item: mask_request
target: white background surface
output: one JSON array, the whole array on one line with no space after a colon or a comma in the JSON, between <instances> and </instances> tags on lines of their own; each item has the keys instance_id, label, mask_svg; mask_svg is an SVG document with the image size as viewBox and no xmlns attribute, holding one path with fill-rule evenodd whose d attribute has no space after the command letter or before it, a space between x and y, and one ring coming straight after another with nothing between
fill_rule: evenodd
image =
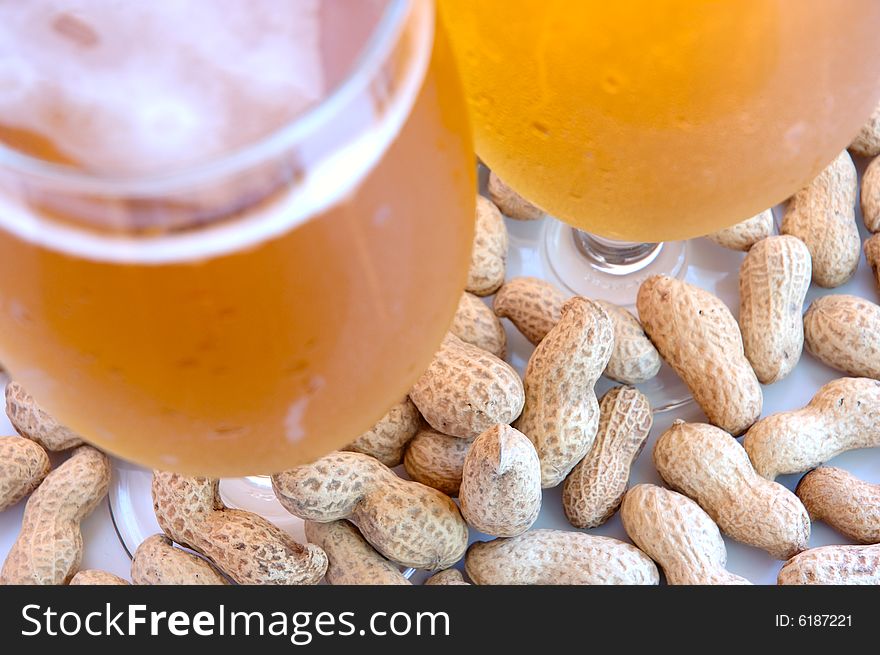
<instances>
[{"instance_id":1,"label":"white background surface","mask_svg":"<svg viewBox=\"0 0 880 655\"><path fill-rule=\"evenodd\" d=\"M690 241L690 269L685 279L719 294L736 316L738 304L738 267L745 254L725 250L704 239ZM117 536L105 500L83 524L85 551L81 568L99 568L127 578L130 564L128 557ZM828 369L805 352L800 362L789 378L764 389L764 416L780 411L798 408L806 404L821 385L844 374ZM508 220L510 235L509 278L518 275L548 276L537 247L543 222L522 223ZM762 551L725 538L728 549L728 569L758 584L774 584L781 564ZM695 404L690 403L680 409L656 414L651 436L632 473L631 484L642 482L662 484L651 462L654 440L677 418L700 422L706 418ZM880 448L846 453L829 462L871 482L880 483ZM812 287L807 297L807 304L816 297L830 293L850 293L878 302L878 293L863 255L856 276L844 286L829 291ZM545 490L543 507L535 528L554 528L574 530L566 521L562 509L560 488ZM24 507L23 502L0 514L0 559L4 559L17 536ZM505 320L509 341L509 360L521 372L533 347ZM843 536L821 523L813 523L810 546L850 543ZM627 539L616 515L604 526L586 532ZM0 413L0 435L14 433L5 416ZM778 481L793 489L801 475L782 476ZM602 378L598 389L603 390L612 385ZM864 240L866 235L859 216L859 225ZM472 539L485 538L473 532Z\"/></svg>"}]
</instances>

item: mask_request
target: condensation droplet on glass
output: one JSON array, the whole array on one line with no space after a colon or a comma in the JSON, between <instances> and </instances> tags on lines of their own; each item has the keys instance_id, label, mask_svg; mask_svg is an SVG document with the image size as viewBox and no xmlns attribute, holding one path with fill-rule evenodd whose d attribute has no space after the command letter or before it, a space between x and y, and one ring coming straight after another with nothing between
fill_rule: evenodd
<instances>
[{"instance_id":1,"label":"condensation droplet on glass","mask_svg":"<svg viewBox=\"0 0 880 655\"><path fill-rule=\"evenodd\" d=\"M494 108L495 102L491 95L483 93L478 93L473 96L472 102L478 112L486 112Z\"/></svg>"},{"instance_id":2,"label":"condensation droplet on glass","mask_svg":"<svg viewBox=\"0 0 880 655\"><path fill-rule=\"evenodd\" d=\"M621 89L625 86L625 79L618 73L614 71L606 71L601 84L603 91L612 95L619 93Z\"/></svg>"},{"instance_id":3,"label":"condensation droplet on glass","mask_svg":"<svg viewBox=\"0 0 880 655\"><path fill-rule=\"evenodd\" d=\"M545 124L539 121L532 121L532 127L533 131L541 138L549 138L550 132L549 127Z\"/></svg>"},{"instance_id":4,"label":"condensation droplet on glass","mask_svg":"<svg viewBox=\"0 0 880 655\"><path fill-rule=\"evenodd\" d=\"M708 169L703 169L700 173L705 187L710 189L715 187L717 182L717 177L716 172Z\"/></svg>"},{"instance_id":5,"label":"condensation droplet on glass","mask_svg":"<svg viewBox=\"0 0 880 655\"><path fill-rule=\"evenodd\" d=\"M4 59L0 59L0 86L3 90L4 100L9 106L25 97L37 82L35 74L24 67L15 65L14 61L7 61Z\"/></svg>"},{"instance_id":6,"label":"condensation droplet on glass","mask_svg":"<svg viewBox=\"0 0 880 655\"><path fill-rule=\"evenodd\" d=\"M20 324L26 325L32 322L31 316L23 304L16 300L11 300L9 303L9 310L13 320Z\"/></svg>"},{"instance_id":7,"label":"condensation droplet on glass","mask_svg":"<svg viewBox=\"0 0 880 655\"><path fill-rule=\"evenodd\" d=\"M391 210L390 206L386 205L382 205L373 215L373 224L377 227L381 227L388 223L391 216Z\"/></svg>"},{"instance_id":8,"label":"condensation droplet on glass","mask_svg":"<svg viewBox=\"0 0 880 655\"><path fill-rule=\"evenodd\" d=\"M88 23L75 15L67 13L59 13L52 22L52 30L62 37L79 47L84 48L92 48L100 43L100 38L94 28Z\"/></svg>"},{"instance_id":9,"label":"condensation droplet on glass","mask_svg":"<svg viewBox=\"0 0 880 655\"><path fill-rule=\"evenodd\" d=\"M105 426L98 426L91 430L90 431L90 436L94 438L97 442L99 440L102 442L113 442L117 441L117 437L116 433L112 431Z\"/></svg>"},{"instance_id":10,"label":"condensation droplet on glass","mask_svg":"<svg viewBox=\"0 0 880 655\"><path fill-rule=\"evenodd\" d=\"M303 421L309 401L308 397L303 396L292 403L289 407L285 419L285 435L287 440L291 442L296 442L302 439L305 435L305 430L303 425Z\"/></svg>"},{"instance_id":11,"label":"condensation droplet on glass","mask_svg":"<svg viewBox=\"0 0 880 655\"><path fill-rule=\"evenodd\" d=\"M830 116L834 114L836 109L836 98L834 94L828 93L824 100L824 110L826 115Z\"/></svg>"},{"instance_id":12,"label":"condensation droplet on glass","mask_svg":"<svg viewBox=\"0 0 880 655\"><path fill-rule=\"evenodd\" d=\"M791 126L784 132L784 144L787 149L793 152L798 152L801 148L801 142L803 137L806 132L807 126L804 121L799 121Z\"/></svg>"},{"instance_id":13,"label":"condensation droplet on glass","mask_svg":"<svg viewBox=\"0 0 880 655\"><path fill-rule=\"evenodd\" d=\"M677 129L685 131L692 129L693 125L687 117L683 115L676 115L674 118L674 124Z\"/></svg>"},{"instance_id":14,"label":"condensation droplet on glass","mask_svg":"<svg viewBox=\"0 0 880 655\"><path fill-rule=\"evenodd\" d=\"M742 134L747 135L755 134L759 128L759 121L754 119L751 113L747 112L741 112L737 118L739 129Z\"/></svg>"},{"instance_id":15,"label":"condensation droplet on glass","mask_svg":"<svg viewBox=\"0 0 880 655\"><path fill-rule=\"evenodd\" d=\"M215 426L208 438L211 441L219 442L226 441L234 441L239 439L243 436L248 433L249 429L244 426L227 424L223 425Z\"/></svg>"},{"instance_id":16,"label":"condensation droplet on glass","mask_svg":"<svg viewBox=\"0 0 880 655\"><path fill-rule=\"evenodd\" d=\"M313 375L308 381L308 388L307 390L309 394L313 394L323 389L326 385L326 381L324 377L319 375Z\"/></svg>"}]
</instances>

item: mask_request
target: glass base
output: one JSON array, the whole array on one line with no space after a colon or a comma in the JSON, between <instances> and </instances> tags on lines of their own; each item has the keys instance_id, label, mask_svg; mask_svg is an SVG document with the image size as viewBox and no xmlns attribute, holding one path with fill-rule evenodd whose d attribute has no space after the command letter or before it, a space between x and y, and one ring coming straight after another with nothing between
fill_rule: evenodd
<instances>
[{"instance_id":1,"label":"glass base","mask_svg":"<svg viewBox=\"0 0 880 655\"><path fill-rule=\"evenodd\" d=\"M651 264L663 251L664 244L660 243L634 242L623 242L603 238L581 230L573 229L572 236L576 247L583 257L590 263L591 267L605 274L620 276L634 274Z\"/></svg>"},{"instance_id":2,"label":"glass base","mask_svg":"<svg viewBox=\"0 0 880 655\"><path fill-rule=\"evenodd\" d=\"M220 495L223 502L227 507L235 508L249 511L259 515L268 520L295 538L299 542L303 544L306 540L303 520L290 514L280 503L273 492L270 476L249 476L247 477L222 479L220 483Z\"/></svg>"},{"instance_id":3,"label":"glass base","mask_svg":"<svg viewBox=\"0 0 880 655\"><path fill-rule=\"evenodd\" d=\"M548 279L571 294L607 301L626 308L636 314L635 305L639 285L648 277L657 274L665 274L681 279L688 271L689 254L687 242L643 243L620 242L596 236L576 229L555 219L546 219L541 233L535 246L540 248L542 265ZM673 410L693 401L690 391L675 372L664 362L657 376L637 387L646 395L655 413ZM597 384L596 391L600 395L618 383L602 377Z\"/></svg>"},{"instance_id":4,"label":"glass base","mask_svg":"<svg viewBox=\"0 0 880 655\"><path fill-rule=\"evenodd\" d=\"M122 545L130 557L144 540L150 536L162 532L155 517L151 493L152 471L121 460L113 459L113 476L108 497L110 513L114 527ZM220 483L220 494L224 504L231 508L253 512L265 518L289 534L299 543L306 543L303 520L290 514L278 501L274 494L269 476L249 476L251 477L222 479ZM415 569L407 568L402 570L404 576L408 578L414 573Z\"/></svg>"},{"instance_id":5,"label":"glass base","mask_svg":"<svg viewBox=\"0 0 880 655\"><path fill-rule=\"evenodd\" d=\"M152 471L114 458L112 462L113 472L108 498L110 514L115 530L123 547L130 558L141 543L150 536L162 532L155 517L153 509L151 489L152 483Z\"/></svg>"},{"instance_id":6,"label":"glass base","mask_svg":"<svg viewBox=\"0 0 880 655\"><path fill-rule=\"evenodd\" d=\"M691 392L678 375L664 362L656 376L641 384L635 385L637 389L643 393L647 399L654 414L675 410L694 402ZM611 380L603 376L598 381L595 388L598 399L602 397L611 388L622 385L622 383Z\"/></svg>"},{"instance_id":7,"label":"glass base","mask_svg":"<svg viewBox=\"0 0 880 655\"><path fill-rule=\"evenodd\" d=\"M682 279L687 271L688 255L687 242L667 242L656 244L621 242L602 238L576 229L557 220L545 220L543 239L542 255L548 270L552 272L556 283L573 294L595 299L602 299L633 310L640 284L651 275L663 274Z\"/></svg>"}]
</instances>

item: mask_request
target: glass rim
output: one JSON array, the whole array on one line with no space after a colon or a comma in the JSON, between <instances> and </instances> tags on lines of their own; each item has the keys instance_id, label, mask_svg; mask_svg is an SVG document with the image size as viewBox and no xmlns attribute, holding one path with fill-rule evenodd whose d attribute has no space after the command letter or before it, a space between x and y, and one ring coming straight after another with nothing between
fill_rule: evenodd
<instances>
[{"instance_id":1,"label":"glass rim","mask_svg":"<svg viewBox=\"0 0 880 655\"><path fill-rule=\"evenodd\" d=\"M319 101L278 128L254 141L232 149L204 161L199 161L168 173L154 173L131 175L111 175L91 173L31 156L16 150L0 141L0 167L15 173L38 177L47 182L68 185L72 184L82 189L106 195L149 195L168 191L170 187L192 186L203 180L229 175L277 155L299 143L322 127L372 80L372 73L380 68L403 26L415 0L389 0L381 16L362 49L343 78Z\"/></svg>"}]
</instances>

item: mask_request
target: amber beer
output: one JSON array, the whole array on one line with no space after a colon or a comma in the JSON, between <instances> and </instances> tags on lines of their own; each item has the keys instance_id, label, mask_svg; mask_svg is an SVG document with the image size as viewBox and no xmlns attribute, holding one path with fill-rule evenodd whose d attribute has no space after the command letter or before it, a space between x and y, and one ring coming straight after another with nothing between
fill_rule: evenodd
<instances>
[{"instance_id":1,"label":"amber beer","mask_svg":"<svg viewBox=\"0 0 880 655\"><path fill-rule=\"evenodd\" d=\"M431 3L358 3L358 8L326 0L317 3L324 49L348 48L351 53L323 53L323 63L351 75L371 75L357 93L342 90L345 74L300 112L337 110L319 139L300 149L249 151L247 165L228 164L206 169L174 188L177 172L150 171L149 185L141 183L143 160L132 165L139 177L118 179L88 159L72 155L56 137L57 123L42 131L6 123L0 129L6 149L0 157L0 360L51 413L104 449L148 466L221 477L278 471L342 446L370 426L404 395L431 358L454 313L469 262L475 186L472 147L455 67ZM81 21L103 3L88 4L60 33L91 57L102 33ZM309 157L324 150L332 156L320 184L312 183ZM354 37L333 38L341 20ZM364 115L376 117L367 130L353 120ZM373 71L360 53L372 44ZM241 2L238 11L254 12L259 3ZM366 24L360 49L351 45ZM376 32L389 43L377 50ZM114 185L136 192L113 192Z\"/></svg>"},{"instance_id":2,"label":"amber beer","mask_svg":"<svg viewBox=\"0 0 880 655\"><path fill-rule=\"evenodd\" d=\"M747 218L786 198L811 179L844 148L870 113L880 93L880 4L874 0L721 0L709 3L686 0L577 0L439 0L459 61L473 119L477 152L483 161L517 190L556 217L582 229L608 238L654 242L700 236Z\"/></svg>"}]
</instances>

